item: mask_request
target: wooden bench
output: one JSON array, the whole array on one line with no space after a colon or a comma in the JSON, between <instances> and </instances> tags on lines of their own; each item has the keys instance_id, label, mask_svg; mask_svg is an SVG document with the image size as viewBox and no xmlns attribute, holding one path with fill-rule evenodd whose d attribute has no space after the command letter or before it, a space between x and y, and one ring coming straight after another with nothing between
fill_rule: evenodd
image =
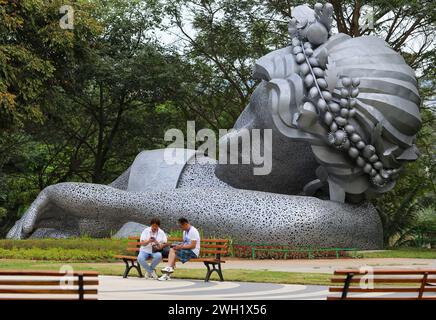
<instances>
[{"instance_id":1,"label":"wooden bench","mask_svg":"<svg viewBox=\"0 0 436 320\"><path fill-rule=\"evenodd\" d=\"M436 269L409 270L401 269L374 269L369 275L367 271L363 270L338 270L334 272L334 276L331 281L337 286L329 288L329 292L336 294L328 297L327 300L428 300L436 300ZM365 295L373 293L397 294L394 296L381 296ZM368 280L373 284L369 285ZM430 293L434 293L431 295L426 295Z\"/></svg>"},{"instance_id":2,"label":"wooden bench","mask_svg":"<svg viewBox=\"0 0 436 320\"><path fill-rule=\"evenodd\" d=\"M225 239L201 239L200 256L199 258L189 260L189 262L203 262L207 269L205 280L205 282L208 282L213 272L216 272L219 276L221 281L224 281L221 267L221 263L225 263L221 256L228 254L229 240ZM141 246L140 237L129 237L127 251L136 253L133 255L118 255L114 257L123 260L126 266L123 277L127 278L132 268L137 270L140 277L143 277L140 266L137 260L137 256ZM182 238L168 238L168 243L177 242L182 242ZM163 259L164 263L168 261L168 259Z\"/></svg>"},{"instance_id":3,"label":"wooden bench","mask_svg":"<svg viewBox=\"0 0 436 320\"><path fill-rule=\"evenodd\" d=\"M99 281L97 272L69 272L47 271L32 271L10 270L0 270L0 300L97 300L98 288Z\"/></svg>"}]
</instances>

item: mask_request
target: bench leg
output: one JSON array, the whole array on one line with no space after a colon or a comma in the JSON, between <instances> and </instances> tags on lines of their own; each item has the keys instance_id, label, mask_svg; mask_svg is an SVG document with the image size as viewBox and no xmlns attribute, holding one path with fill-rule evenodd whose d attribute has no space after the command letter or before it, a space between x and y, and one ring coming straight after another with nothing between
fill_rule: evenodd
<instances>
[{"instance_id":1,"label":"bench leg","mask_svg":"<svg viewBox=\"0 0 436 320\"><path fill-rule=\"evenodd\" d=\"M346 278L345 281L343 291L341 297L342 300L345 300L347 298L348 292L351 282L352 279L354 275L354 273L349 273Z\"/></svg>"},{"instance_id":2,"label":"bench leg","mask_svg":"<svg viewBox=\"0 0 436 320\"><path fill-rule=\"evenodd\" d=\"M205 282L208 282L210 278L210 276L212 272L212 271L209 266L209 263L205 262L204 263L207 269L208 270L205 278Z\"/></svg>"},{"instance_id":3,"label":"bench leg","mask_svg":"<svg viewBox=\"0 0 436 320\"><path fill-rule=\"evenodd\" d=\"M221 282L225 281L224 280L221 267L221 263L218 264L218 269L217 271L219 275L220 279Z\"/></svg>"},{"instance_id":4,"label":"bench leg","mask_svg":"<svg viewBox=\"0 0 436 320\"><path fill-rule=\"evenodd\" d=\"M123 278L127 278L129 273L132 268L135 268L138 272L140 278L142 278L144 277L142 273L141 268L139 264L140 263L135 263L135 262L130 260L124 259L123 260L126 265L125 270L123 276ZM129 265L129 261L131 262L131 265Z\"/></svg>"},{"instance_id":5,"label":"bench leg","mask_svg":"<svg viewBox=\"0 0 436 320\"><path fill-rule=\"evenodd\" d=\"M136 262L136 264L135 268L137 269L139 277L142 278L145 276L142 274L141 267L139 263L140 262Z\"/></svg>"},{"instance_id":6,"label":"bench leg","mask_svg":"<svg viewBox=\"0 0 436 320\"><path fill-rule=\"evenodd\" d=\"M130 271L131 267L129 267L128 260L124 259L123 260L126 266L125 269L123 276L123 278L127 278Z\"/></svg>"},{"instance_id":7,"label":"bench leg","mask_svg":"<svg viewBox=\"0 0 436 320\"><path fill-rule=\"evenodd\" d=\"M217 272L220 278L220 281L224 281L223 274L222 275L221 265L220 263L216 263L204 262L204 263L208 270L206 275L205 282L207 282L210 280L210 276L211 276L213 272ZM212 265L212 269L211 270L210 265ZM218 265L218 269L217 267Z\"/></svg>"}]
</instances>

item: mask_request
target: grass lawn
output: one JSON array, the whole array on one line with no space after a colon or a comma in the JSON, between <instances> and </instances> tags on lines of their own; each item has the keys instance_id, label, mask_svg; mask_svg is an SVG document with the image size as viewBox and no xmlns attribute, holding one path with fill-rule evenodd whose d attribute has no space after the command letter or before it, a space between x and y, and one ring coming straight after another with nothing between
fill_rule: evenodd
<instances>
[{"instance_id":1,"label":"grass lawn","mask_svg":"<svg viewBox=\"0 0 436 320\"><path fill-rule=\"evenodd\" d=\"M319 285L330 285L331 275L326 274L265 271L237 269L224 269L224 276L226 281L255 282L262 282L288 284ZM66 264L73 267L77 271L81 270L96 271L103 275L112 275L121 276L124 270L124 263L76 263L48 261L24 260L20 260L0 259L0 269L32 270L58 270ZM187 279L197 279L204 280L206 272L206 268L202 269L187 269L179 268L172 278ZM210 280L219 280L218 276L214 273ZM131 273L132 278L138 275L134 269Z\"/></svg>"},{"instance_id":2,"label":"grass lawn","mask_svg":"<svg viewBox=\"0 0 436 320\"><path fill-rule=\"evenodd\" d=\"M393 248L393 249L381 251L369 252L361 251L357 253L357 258L405 258L428 259L436 259L436 249L414 248Z\"/></svg>"}]
</instances>

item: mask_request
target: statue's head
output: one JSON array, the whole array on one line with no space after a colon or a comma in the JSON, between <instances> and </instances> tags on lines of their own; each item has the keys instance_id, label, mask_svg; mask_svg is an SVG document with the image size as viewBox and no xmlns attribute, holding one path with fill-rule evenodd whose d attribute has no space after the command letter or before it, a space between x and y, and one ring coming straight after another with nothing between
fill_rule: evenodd
<instances>
[{"instance_id":1,"label":"statue's head","mask_svg":"<svg viewBox=\"0 0 436 320\"><path fill-rule=\"evenodd\" d=\"M276 135L287 138L288 143L280 145L280 158L288 153L290 159L295 158L293 165L303 165L298 163L299 156L308 167L311 157L302 154L296 155L294 146L303 142L310 146L312 159L317 161L316 178L306 182L304 189L307 194L312 194L322 186L329 186L330 196L333 200L345 201L345 194L355 199L362 199L366 195L379 195L393 188L405 163L417 159L418 151L415 145L416 135L421 125L419 109L420 99L414 72L406 63L400 54L392 49L381 39L370 36L352 38L343 34L331 35L333 6L317 4L314 11L306 6L295 7L289 29L292 41L290 46L272 53L260 59L256 64L254 75L263 81L260 87L268 97L262 112L248 112L251 119L247 120L247 110L242 116L244 125L253 128L253 122L272 127ZM271 121L265 121L265 110L270 114ZM308 173L296 172L296 175L312 176ZM261 115L262 121L256 120ZM273 146L274 153L278 146Z\"/></svg>"}]
</instances>

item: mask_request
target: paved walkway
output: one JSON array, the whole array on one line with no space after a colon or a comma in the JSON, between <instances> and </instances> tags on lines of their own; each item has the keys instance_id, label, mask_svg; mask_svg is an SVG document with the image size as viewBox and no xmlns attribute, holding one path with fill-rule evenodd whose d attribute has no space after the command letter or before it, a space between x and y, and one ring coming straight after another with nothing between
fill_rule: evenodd
<instances>
[{"instance_id":1,"label":"paved walkway","mask_svg":"<svg viewBox=\"0 0 436 320\"><path fill-rule=\"evenodd\" d=\"M211 281L207 283L199 280L182 280L176 279L162 282L158 281L135 278L122 279L121 277L101 276L99 288L99 299L106 300L122 300L126 299L131 300L233 300L238 299L242 300L292 299L325 299L328 292L328 287L318 286L288 285L261 283L221 282Z\"/></svg>"},{"instance_id":2,"label":"paved walkway","mask_svg":"<svg viewBox=\"0 0 436 320\"><path fill-rule=\"evenodd\" d=\"M98 298L102 300L270 300L325 300L329 294L327 286L271 284L267 283L219 282L212 281L207 283L199 280L181 280L177 279L162 282L154 280L148 280L137 278L122 279L121 277L105 276L101 276L100 281ZM356 297L400 297L405 294L377 293L352 295ZM426 296L436 296L436 293L426 294Z\"/></svg>"},{"instance_id":3,"label":"paved walkway","mask_svg":"<svg viewBox=\"0 0 436 320\"><path fill-rule=\"evenodd\" d=\"M262 270L292 272L315 273L327 273L331 274L337 269L358 268L362 266L370 266L380 268L412 268L416 269L423 268L436 268L436 259L421 259L399 258L392 258L350 259L325 259L303 260L239 260L226 258L226 262L223 266L224 269L230 269ZM204 269L204 265L197 263L188 263L184 265L178 264L179 268L194 269Z\"/></svg>"}]
</instances>

